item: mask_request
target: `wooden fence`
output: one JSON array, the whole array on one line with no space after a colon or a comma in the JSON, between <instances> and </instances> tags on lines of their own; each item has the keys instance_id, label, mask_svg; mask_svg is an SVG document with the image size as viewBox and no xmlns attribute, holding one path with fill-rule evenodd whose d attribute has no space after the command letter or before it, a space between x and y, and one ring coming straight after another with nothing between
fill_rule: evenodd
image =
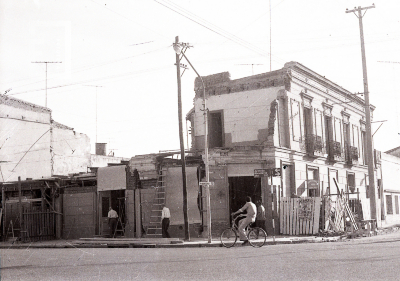
<instances>
[{"instance_id":1,"label":"wooden fence","mask_svg":"<svg viewBox=\"0 0 400 281\"><path fill-rule=\"evenodd\" d=\"M321 203L321 197L294 198L284 197L279 199L280 233L288 235L306 235L317 234L319 231L320 211Z\"/></svg>"},{"instance_id":2,"label":"wooden fence","mask_svg":"<svg viewBox=\"0 0 400 281\"><path fill-rule=\"evenodd\" d=\"M23 212L23 228L21 232L21 241L38 241L55 239L55 224L56 220L55 217L56 213L49 211L42 212Z\"/></svg>"}]
</instances>

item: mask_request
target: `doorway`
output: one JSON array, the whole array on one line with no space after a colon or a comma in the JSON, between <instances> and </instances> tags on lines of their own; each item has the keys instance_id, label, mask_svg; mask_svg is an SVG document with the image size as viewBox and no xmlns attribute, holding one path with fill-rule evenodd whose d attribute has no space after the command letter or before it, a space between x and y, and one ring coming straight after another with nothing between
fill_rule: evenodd
<instances>
[{"instance_id":1,"label":"doorway","mask_svg":"<svg viewBox=\"0 0 400 281\"><path fill-rule=\"evenodd\" d=\"M125 207L125 190L111 190L107 191L100 191L100 200L101 208L100 212L101 216L100 221L100 231L101 229L100 236L109 236L111 231L108 222L108 216L109 208L112 207L116 211L121 221L124 228L126 222ZM118 223L117 227L119 230L122 226Z\"/></svg>"},{"instance_id":2,"label":"doorway","mask_svg":"<svg viewBox=\"0 0 400 281\"><path fill-rule=\"evenodd\" d=\"M255 178L252 176L241 176L239 177L229 177L229 194L230 210L230 214L240 209L246 202L246 196L251 196L253 204L259 200L262 200L261 185L261 178Z\"/></svg>"}]
</instances>

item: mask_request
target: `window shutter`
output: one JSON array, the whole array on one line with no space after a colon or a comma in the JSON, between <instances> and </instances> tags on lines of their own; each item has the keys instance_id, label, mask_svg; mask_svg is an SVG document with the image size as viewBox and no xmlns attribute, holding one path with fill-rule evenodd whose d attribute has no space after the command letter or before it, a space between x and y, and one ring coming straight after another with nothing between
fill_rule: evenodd
<instances>
[{"instance_id":1,"label":"window shutter","mask_svg":"<svg viewBox=\"0 0 400 281\"><path fill-rule=\"evenodd\" d=\"M321 111L316 109L315 110L315 129L316 135L322 137L323 120L323 116Z\"/></svg>"},{"instance_id":2,"label":"window shutter","mask_svg":"<svg viewBox=\"0 0 400 281\"><path fill-rule=\"evenodd\" d=\"M335 135L334 137L336 142L342 143L342 134L341 121L340 119L335 117L335 123L334 121L335 125L334 123L335 129Z\"/></svg>"},{"instance_id":3,"label":"window shutter","mask_svg":"<svg viewBox=\"0 0 400 281\"><path fill-rule=\"evenodd\" d=\"M291 114L292 126L293 140L296 141L300 141L301 137L301 133L300 112L300 104L298 101L291 99Z\"/></svg>"}]
</instances>

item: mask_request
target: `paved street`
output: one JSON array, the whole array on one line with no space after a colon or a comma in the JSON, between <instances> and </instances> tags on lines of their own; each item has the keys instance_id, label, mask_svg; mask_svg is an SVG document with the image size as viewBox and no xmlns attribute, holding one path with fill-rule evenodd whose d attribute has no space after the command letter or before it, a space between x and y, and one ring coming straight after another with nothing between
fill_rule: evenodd
<instances>
[{"instance_id":1,"label":"paved street","mask_svg":"<svg viewBox=\"0 0 400 281\"><path fill-rule=\"evenodd\" d=\"M160 280L318 280L398 280L400 273L398 262L400 258L400 232L391 234L342 242L310 243L290 245L271 245L258 249L250 247L237 247L229 249L216 247L208 248L147 248L61 249L1 249L1 280Z\"/></svg>"}]
</instances>

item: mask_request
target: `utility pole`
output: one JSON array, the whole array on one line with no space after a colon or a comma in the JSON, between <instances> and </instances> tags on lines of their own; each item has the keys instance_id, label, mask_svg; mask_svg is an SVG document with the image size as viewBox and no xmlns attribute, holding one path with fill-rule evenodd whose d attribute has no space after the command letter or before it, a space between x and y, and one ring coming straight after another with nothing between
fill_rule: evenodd
<instances>
[{"instance_id":1,"label":"utility pole","mask_svg":"<svg viewBox=\"0 0 400 281\"><path fill-rule=\"evenodd\" d=\"M196 70L189 60L185 54L186 49L190 47L187 43L176 43L173 45L175 51L178 55L182 54L182 58L184 57L189 64L195 72L202 84L203 92L203 105L204 127L204 131L205 135L204 138L205 170L206 178L206 182L200 182L200 185L205 187L206 196L207 214L207 229L208 243L212 243L211 220L211 215L210 192L210 184L211 186L210 180L209 173L210 175L209 169L208 146L208 114L207 103L204 80ZM185 49L181 50L183 46Z\"/></svg>"},{"instance_id":2,"label":"utility pole","mask_svg":"<svg viewBox=\"0 0 400 281\"><path fill-rule=\"evenodd\" d=\"M188 207L187 188L186 169L185 152L183 135L182 114L181 88L180 60L180 55L176 54L177 77L178 91L178 110L179 130L180 148L181 152L182 170L183 197L183 202L184 224L185 239L186 241L190 240L189 230L188 215ZM179 44L179 38L177 35L175 38L175 44Z\"/></svg>"},{"instance_id":3,"label":"utility pole","mask_svg":"<svg viewBox=\"0 0 400 281\"><path fill-rule=\"evenodd\" d=\"M98 87L102 87L104 86L92 85L86 85L84 86L92 87L96 87L96 92L95 107L95 118L96 134L96 144L97 142L97 134L98 136L97 131L97 89Z\"/></svg>"},{"instance_id":4,"label":"utility pole","mask_svg":"<svg viewBox=\"0 0 400 281\"><path fill-rule=\"evenodd\" d=\"M46 90L45 103L45 107L47 107L47 64L50 63L61 63L63 62L51 61L39 61L35 62L31 62L34 63L45 63L46 67Z\"/></svg>"},{"instance_id":5,"label":"utility pole","mask_svg":"<svg viewBox=\"0 0 400 281\"><path fill-rule=\"evenodd\" d=\"M374 3L372 6L364 7L363 8L360 6L351 10L346 9L346 13L354 13L359 20L362 58L363 74L364 93L365 101L366 129L366 142L367 158L369 181L369 189L370 205L371 219L376 219L376 199L374 169L373 147L372 143L371 120L371 112L370 107L368 86L367 73L366 61L364 41L363 26L362 19L368 9L375 8ZM364 14L361 13L365 10ZM383 198L380 199L383 200Z\"/></svg>"},{"instance_id":6,"label":"utility pole","mask_svg":"<svg viewBox=\"0 0 400 281\"><path fill-rule=\"evenodd\" d=\"M272 71L272 56L271 58L272 54L272 20L271 16L272 18L271 5L271 0L269 0L269 5L270 21L270 71Z\"/></svg>"}]
</instances>

